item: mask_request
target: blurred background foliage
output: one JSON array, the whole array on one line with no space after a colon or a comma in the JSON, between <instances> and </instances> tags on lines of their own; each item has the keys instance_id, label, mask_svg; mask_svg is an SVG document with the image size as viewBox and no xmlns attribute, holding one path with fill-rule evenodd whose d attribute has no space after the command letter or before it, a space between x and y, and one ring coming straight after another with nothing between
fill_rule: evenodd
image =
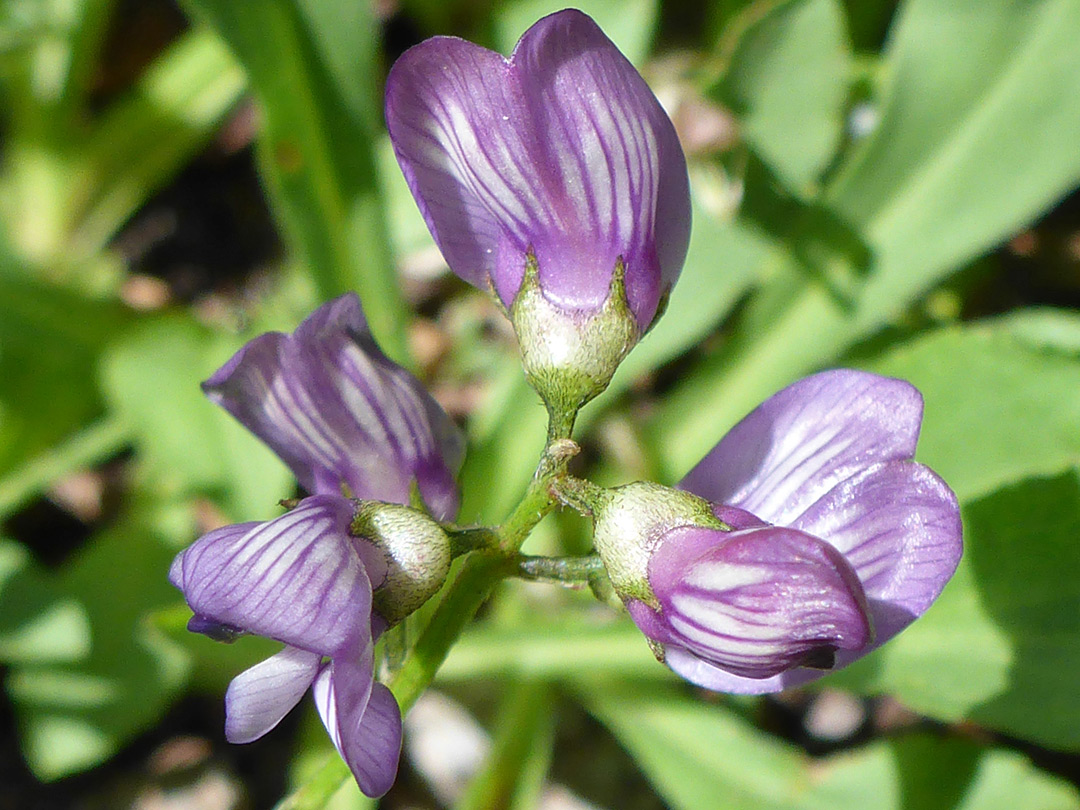
<instances>
[{"instance_id":1,"label":"blurred background foliage","mask_svg":"<svg viewBox=\"0 0 1080 810\"><path fill-rule=\"evenodd\" d=\"M581 419L582 463L600 482L677 481L739 417L780 386L824 366L855 366L912 380L927 398L920 458L953 485L964 507L966 557L938 604L898 640L810 691L757 700L700 694L656 665L630 622L582 594L506 584L449 657L434 694L410 714L403 776L382 807L1002 809L1080 808L1080 477L1080 194L1080 0L588 0L581 4L641 69L676 122L690 161L696 220L690 254L666 315ZM223 745L221 695L230 677L268 651L258 638L224 646L183 632L188 612L164 577L173 554L216 524L270 517L296 485L277 459L201 397L197 384L256 332L291 328L322 299L357 289L381 345L424 379L469 434L461 522L499 521L524 489L544 437L544 411L521 375L512 336L494 306L447 273L394 163L381 118L381 85L391 60L422 37L452 32L506 53L529 24L563 4L546 0L8 0L0 4L0 659L0 807L269 807L316 766L329 747L309 706L267 739L239 749ZM528 550L583 553L589 542L580 520L557 514L541 525ZM347 785L332 807L371 806Z\"/></svg>"}]
</instances>

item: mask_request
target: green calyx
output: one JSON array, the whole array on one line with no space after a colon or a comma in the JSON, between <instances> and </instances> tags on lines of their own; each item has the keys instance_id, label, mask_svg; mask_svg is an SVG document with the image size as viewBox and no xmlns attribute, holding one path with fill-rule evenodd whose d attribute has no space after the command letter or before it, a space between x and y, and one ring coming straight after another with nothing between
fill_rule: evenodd
<instances>
[{"instance_id":1,"label":"green calyx","mask_svg":"<svg viewBox=\"0 0 1080 810\"><path fill-rule=\"evenodd\" d=\"M621 259L617 262L605 302L597 312L580 312L562 309L548 300L540 287L538 264L531 250L527 255L523 281L510 309L510 317L519 341L526 377L545 402L553 424L571 424L578 410L606 388L618 366L640 337L637 321L629 308L625 286L625 267Z\"/></svg>"},{"instance_id":2,"label":"green calyx","mask_svg":"<svg viewBox=\"0 0 1080 810\"><path fill-rule=\"evenodd\" d=\"M412 613L441 588L449 572L451 557L450 539L440 525L421 511L408 506L370 501L359 501L349 530L352 536L367 541L383 552L387 566L386 578L373 592L373 608L392 625Z\"/></svg>"},{"instance_id":3,"label":"green calyx","mask_svg":"<svg viewBox=\"0 0 1080 810\"><path fill-rule=\"evenodd\" d=\"M571 479L560 482L556 492L562 501L592 516L594 527L594 545L605 566L612 585L622 599L634 598L659 609L659 604L649 584L648 569L651 556L668 531L683 526L696 526L725 530L730 528L716 517L709 502L690 493L651 483L637 482L611 489L603 489L587 482Z\"/></svg>"}]
</instances>

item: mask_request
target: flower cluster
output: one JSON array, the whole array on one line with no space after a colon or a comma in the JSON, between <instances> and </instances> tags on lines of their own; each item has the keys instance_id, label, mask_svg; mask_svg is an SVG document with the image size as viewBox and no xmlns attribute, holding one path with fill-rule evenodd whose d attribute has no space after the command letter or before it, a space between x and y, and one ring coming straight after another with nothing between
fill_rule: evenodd
<instances>
[{"instance_id":1,"label":"flower cluster","mask_svg":"<svg viewBox=\"0 0 1080 810\"><path fill-rule=\"evenodd\" d=\"M401 744L401 716L393 692L375 678L374 643L443 586L453 555L480 551L513 568L522 538L558 501L592 517L596 550L610 583L660 661L697 685L729 692L764 693L800 684L873 651L925 611L952 575L962 550L959 512L954 494L932 471L913 461L923 411L920 394L905 382L856 371L828 371L797 382L766 401L734 428L674 489L643 481L608 490L568 475L562 462L577 410L606 387L618 364L659 315L687 251L691 212L686 164L673 127L642 78L587 16L570 10L549 16L526 31L509 59L454 37L435 37L407 51L389 73L386 119L398 160L429 228L452 271L499 300L517 330L525 373L551 413L550 441L514 530L454 527L463 444L455 426L416 379L385 357L372 340L356 295L322 305L290 335L275 333L255 338L204 384L204 391L282 457L309 495L273 520L220 527L177 556L169 575L194 611L188 628L226 642L248 632L283 642L282 651L234 678L226 696L226 734L232 742L251 741L270 731L310 688L330 736L365 794L381 796L394 781Z\"/></svg>"}]
</instances>

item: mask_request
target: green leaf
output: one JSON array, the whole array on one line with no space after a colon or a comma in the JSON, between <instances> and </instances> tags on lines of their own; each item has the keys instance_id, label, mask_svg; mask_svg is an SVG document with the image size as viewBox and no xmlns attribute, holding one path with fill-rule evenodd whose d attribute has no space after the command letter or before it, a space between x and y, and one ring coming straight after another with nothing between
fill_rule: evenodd
<instances>
[{"instance_id":1,"label":"green leaf","mask_svg":"<svg viewBox=\"0 0 1080 810\"><path fill-rule=\"evenodd\" d=\"M739 37L721 80L713 89L713 94L739 115L743 137L792 191L810 190L839 147L843 129L850 57L844 12L838 0L791 0L777 4L762 15L757 5L751 7L750 23L739 31Z\"/></svg>"},{"instance_id":2,"label":"green leaf","mask_svg":"<svg viewBox=\"0 0 1080 810\"><path fill-rule=\"evenodd\" d=\"M707 451L733 423L768 395L799 376L830 362L856 341L880 329L951 272L1004 239L1070 189L1080 177L1080 154L1070 146L1080 140L1080 53L1071 34L1080 24L1080 1L1044 0L1019 5L1005 0L943 4L933 0L909 0L894 26L884 68L890 79L882 95L880 126L857 150L823 199L865 240L871 258L866 269L838 266L835 272L856 276L851 299L841 300L793 259L772 285L784 305L774 308L768 323L739 329L728 348L688 374L658 415L653 438L672 478L677 478Z\"/></svg>"},{"instance_id":3,"label":"green leaf","mask_svg":"<svg viewBox=\"0 0 1080 810\"><path fill-rule=\"evenodd\" d=\"M272 3L238 3L233 0L189 0L188 5L206 19L236 54L247 73L264 117L260 143L260 161L272 188L277 211L291 242L313 275L324 300L355 289L363 301L373 333L388 354L401 363L409 358L403 334L408 315L397 281L376 174L374 150L380 105L377 101L378 28L369 4L343 0L284 0Z\"/></svg>"},{"instance_id":4,"label":"green leaf","mask_svg":"<svg viewBox=\"0 0 1080 810\"><path fill-rule=\"evenodd\" d=\"M574 621L540 621L532 613L527 623L510 626L489 622L470 627L452 649L439 671L440 680L453 681L502 677L514 680L527 678L546 679L585 679L620 675L659 680L674 680L675 676L655 660L639 630L626 616L605 623Z\"/></svg>"},{"instance_id":5,"label":"green leaf","mask_svg":"<svg viewBox=\"0 0 1080 810\"><path fill-rule=\"evenodd\" d=\"M25 664L55 661L75 661L85 656L90 651L90 627L85 611L78 601L60 591L53 577L34 562L27 550L17 542L0 538L0 660L8 664Z\"/></svg>"},{"instance_id":6,"label":"green leaf","mask_svg":"<svg viewBox=\"0 0 1080 810\"><path fill-rule=\"evenodd\" d=\"M98 355L128 320L126 313L114 304L90 300L62 288L36 281L19 269L4 265L0 256L0 471L6 471L49 448L100 414L101 406L93 370Z\"/></svg>"},{"instance_id":7,"label":"green leaf","mask_svg":"<svg viewBox=\"0 0 1080 810\"><path fill-rule=\"evenodd\" d=\"M527 680L508 682L498 711L491 748L483 769L475 776L454 806L455 810L521 810L536 806L550 761L554 739L554 701L549 687L545 684Z\"/></svg>"},{"instance_id":8,"label":"green leaf","mask_svg":"<svg viewBox=\"0 0 1080 810\"><path fill-rule=\"evenodd\" d=\"M1080 352L1055 349L1080 331L1080 317L1076 313L1043 311L1036 320L1034 313L945 328L901 346L870 366L871 371L911 381L923 394L926 405L917 458L937 471L964 501L1029 476L1057 472L1080 463Z\"/></svg>"},{"instance_id":9,"label":"green leaf","mask_svg":"<svg viewBox=\"0 0 1080 810\"><path fill-rule=\"evenodd\" d=\"M1080 703L1077 699L1074 674L1080 670L1080 583L1074 573L1080 569L1080 479L1075 469L1053 477L1031 479L1011 484L968 504L964 509L965 555L958 572L936 604L908 630L873 656L835 677L837 682L855 685L864 691L889 691L917 710L947 720L966 718L1054 748L1080 750Z\"/></svg>"},{"instance_id":10,"label":"green leaf","mask_svg":"<svg viewBox=\"0 0 1080 810\"><path fill-rule=\"evenodd\" d=\"M188 680L192 688L217 696L222 695L233 678L248 668L280 651L282 644L259 636L246 636L233 643L222 643L211 639L204 635L188 631L187 624L193 615L191 609L181 601L169 607L157 610L148 616L148 622L175 646L183 650L190 663L190 675Z\"/></svg>"},{"instance_id":11,"label":"green leaf","mask_svg":"<svg viewBox=\"0 0 1080 810\"><path fill-rule=\"evenodd\" d=\"M67 564L55 581L57 589L82 605L90 622L92 636L89 654L73 664L43 662L15 667L5 683L19 718L24 755L37 777L48 781L95 765L140 731L155 723L186 676L186 660L182 653L141 620L143 613L174 601L177 594L165 578L177 544L193 530L189 523L175 525L169 504L147 502L143 496L136 496L136 502L116 527L94 536L76 558Z\"/></svg>"},{"instance_id":12,"label":"green leaf","mask_svg":"<svg viewBox=\"0 0 1080 810\"><path fill-rule=\"evenodd\" d=\"M67 191L73 250L84 256L102 250L121 226L215 134L228 113L234 109L244 89L244 76L236 62L215 36L203 29L187 33L156 59L128 95L106 111L86 142L74 151L68 171L71 183Z\"/></svg>"},{"instance_id":13,"label":"green leaf","mask_svg":"<svg viewBox=\"0 0 1080 810\"><path fill-rule=\"evenodd\" d=\"M697 810L719 806L731 810L830 810L843 807L864 810L955 810L1057 809L1080 808L1080 798L1072 787L1035 769L1020 754L986 750L970 742L915 736L817 760L755 728L723 706L680 696L668 690L645 692L627 685L612 683L583 690L586 706L616 735L673 810Z\"/></svg>"},{"instance_id":14,"label":"green leaf","mask_svg":"<svg viewBox=\"0 0 1080 810\"><path fill-rule=\"evenodd\" d=\"M612 3L607 0L581 0L573 5L592 17L606 34L632 63L640 66L647 55L652 39L658 12L658 0L625 0L619 3ZM559 0L509 0L495 13L496 46L503 54L509 54L520 37L529 27L543 17L566 8L566 3Z\"/></svg>"}]
</instances>

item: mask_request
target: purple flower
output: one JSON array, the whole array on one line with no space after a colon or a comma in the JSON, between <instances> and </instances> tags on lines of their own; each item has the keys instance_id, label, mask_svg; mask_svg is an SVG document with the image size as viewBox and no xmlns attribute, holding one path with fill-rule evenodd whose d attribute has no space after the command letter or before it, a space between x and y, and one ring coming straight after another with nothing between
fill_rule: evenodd
<instances>
[{"instance_id":1,"label":"purple flower","mask_svg":"<svg viewBox=\"0 0 1080 810\"><path fill-rule=\"evenodd\" d=\"M386 687L373 681L373 643L384 622L372 612L372 592L387 578L388 564L377 547L349 535L354 505L342 496L318 495L304 499L295 509L272 521L229 526L210 532L175 558L169 580L182 591L194 614L188 628L222 640L251 632L284 642L284 650L235 677L226 694L226 736L233 743L251 742L272 730L311 686L321 718L365 795L381 796L394 781L401 744L401 718L395 699Z\"/></svg>"},{"instance_id":2,"label":"purple flower","mask_svg":"<svg viewBox=\"0 0 1080 810\"><path fill-rule=\"evenodd\" d=\"M540 20L523 35L509 58L457 38L436 37L411 48L394 64L387 81L385 118L400 166L431 232L453 272L477 287L494 291L513 316L532 380L531 366L595 361L596 347L579 350L575 341L611 341L601 350L613 368L651 323L682 268L690 234L690 203L685 160L673 126L643 79L590 18L577 10L564 10ZM608 305L626 322L589 331L588 322ZM545 357L532 363L528 354L555 332L554 346L543 349ZM523 306L523 296L530 284L540 293Z\"/></svg>"},{"instance_id":3,"label":"purple flower","mask_svg":"<svg viewBox=\"0 0 1080 810\"><path fill-rule=\"evenodd\" d=\"M741 693L772 693L820 677L824 670L844 666L896 635L929 607L956 569L961 553L961 527L955 494L930 469L912 461L922 417L922 396L908 383L858 371L842 370L822 373L797 382L770 398L739 423L681 482L682 494L643 484L611 500L631 512L613 516L611 505L601 508L597 524L597 547L604 559L633 618L668 665L686 679L712 690ZM646 515L633 555L618 546L617 529L635 516Z\"/></svg>"},{"instance_id":4,"label":"purple flower","mask_svg":"<svg viewBox=\"0 0 1080 810\"><path fill-rule=\"evenodd\" d=\"M462 460L463 444L456 427L416 379L381 353L370 334L357 295L349 294L322 305L291 334L269 333L253 339L202 385L208 395L266 443L288 464L304 488L315 494L341 494L343 484L354 497L408 504L413 480L430 511L439 519L450 520L456 514L460 497L453 477Z\"/></svg>"}]
</instances>

